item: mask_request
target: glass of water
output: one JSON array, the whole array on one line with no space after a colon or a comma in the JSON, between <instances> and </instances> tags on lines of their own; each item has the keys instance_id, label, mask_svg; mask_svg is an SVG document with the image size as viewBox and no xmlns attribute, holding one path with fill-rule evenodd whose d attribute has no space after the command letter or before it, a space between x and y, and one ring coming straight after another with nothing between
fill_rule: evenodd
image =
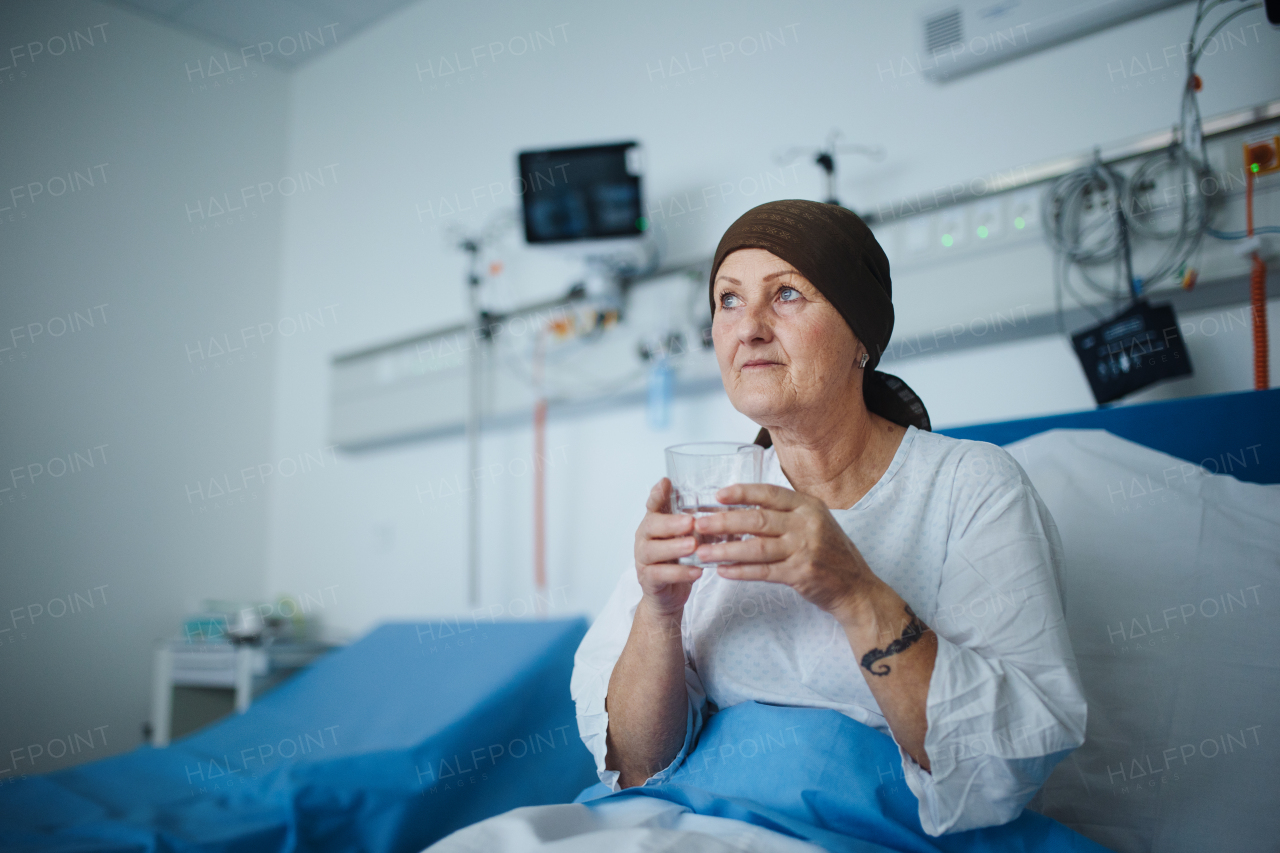
<instances>
[{"instance_id":1,"label":"glass of water","mask_svg":"<svg viewBox=\"0 0 1280 853\"><path fill-rule=\"evenodd\" d=\"M717 502L716 493L725 486L742 483L759 483L762 477L763 448L757 445L732 442L698 442L672 446L666 449L667 474L672 484L670 512L700 517L713 513L740 509L757 508L756 505L727 505ZM735 541L751 538L749 534L694 534L698 545ZM694 553L679 559L680 564L714 568L721 563L702 563Z\"/></svg>"}]
</instances>

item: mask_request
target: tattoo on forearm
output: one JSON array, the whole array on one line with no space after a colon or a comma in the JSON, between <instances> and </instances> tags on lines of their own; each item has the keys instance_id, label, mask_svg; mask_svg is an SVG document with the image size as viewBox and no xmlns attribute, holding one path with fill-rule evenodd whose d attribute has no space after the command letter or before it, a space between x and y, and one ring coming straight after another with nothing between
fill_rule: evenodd
<instances>
[{"instance_id":1,"label":"tattoo on forearm","mask_svg":"<svg viewBox=\"0 0 1280 853\"><path fill-rule=\"evenodd\" d=\"M883 659L900 653L908 649L922 638L929 629L916 615L908 605L904 609L910 620L903 630L900 637L894 640L883 649L872 649L861 658L861 667L876 676L883 676L891 673L891 667L886 663L880 663L879 668L875 668L875 664Z\"/></svg>"}]
</instances>

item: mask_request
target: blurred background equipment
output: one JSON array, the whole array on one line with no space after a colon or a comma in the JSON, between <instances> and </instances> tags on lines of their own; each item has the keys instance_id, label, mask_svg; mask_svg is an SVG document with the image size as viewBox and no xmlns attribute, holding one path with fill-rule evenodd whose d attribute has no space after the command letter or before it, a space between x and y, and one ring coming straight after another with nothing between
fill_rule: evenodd
<instances>
[{"instance_id":1,"label":"blurred background equipment","mask_svg":"<svg viewBox=\"0 0 1280 853\"><path fill-rule=\"evenodd\" d=\"M555 308L587 296L596 303L599 321L591 326L592 333L603 329L604 318L621 310L620 276L637 273L643 257L634 250L646 231L641 189L642 155L635 141L522 152L516 159L525 238L528 244L550 246L581 258L585 266L583 281L571 286L565 299L542 307ZM482 303L479 257L486 243L496 238L492 223L484 237L465 237L457 244L468 255L467 294L473 321L467 348L467 472L482 471L480 444L485 392L484 361L505 319ZM544 511L545 495L544 475L546 402L543 386L545 363L545 328L538 327L532 337L532 351L524 354L530 367L528 389L534 396L534 542L535 590L540 595L546 592ZM472 476L468 490L468 601L472 607L480 604L480 528L481 482Z\"/></svg>"},{"instance_id":2,"label":"blurred background equipment","mask_svg":"<svg viewBox=\"0 0 1280 853\"><path fill-rule=\"evenodd\" d=\"M808 149L800 147L792 147L776 154L774 160L778 165L787 166L801 156L808 156L825 173L826 203L839 205L837 189L837 157L842 154L856 153L862 155L875 162L885 160L885 149L881 146L872 146L839 142L842 132L834 128L828 136L825 146L817 149Z\"/></svg>"},{"instance_id":3,"label":"blurred background equipment","mask_svg":"<svg viewBox=\"0 0 1280 853\"><path fill-rule=\"evenodd\" d=\"M1104 323L1072 335L1072 342L1098 404L1108 403L1159 380L1192 374L1192 366L1171 305L1151 305L1142 300L1135 300L1132 306Z\"/></svg>"},{"instance_id":4,"label":"blurred background equipment","mask_svg":"<svg viewBox=\"0 0 1280 853\"><path fill-rule=\"evenodd\" d=\"M235 602L212 599L204 601L202 610L185 618L180 636L156 644L153 655L151 712L147 735L152 746L166 747L173 738L185 735L233 711L244 714L256 696L268 691L334 647L323 639L318 610L327 605L324 589L318 595L282 596L273 602Z\"/></svg>"},{"instance_id":5,"label":"blurred background equipment","mask_svg":"<svg viewBox=\"0 0 1280 853\"><path fill-rule=\"evenodd\" d=\"M1240 159L1247 138L1261 155L1280 130L1280 100L1195 122L1201 142L1188 147L1184 130L1157 131L1081 153L951 185L948 189L890 202L861 212L889 253L898 279L981 261L994 262L1009 251L1047 243L1057 261L1044 297L1024 282L970 332L917 336L895 332L886 360L1056 333L1066 337L1127 310L1135 296L1203 308L1239 302L1236 246L1248 242L1247 212L1261 192L1271 204L1280 185L1279 170L1260 164L1256 173ZM343 450L360 451L402 442L445 438L467 429L467 356L474 351L484 374L484 430L526 423L540 398L553 416L605 406L646 405L652 429L666 422L663 401L720 389L719 369L710 346L710 314L706 299L707 258L664 266L651 254L648 269L598 267L594 293L578 271L565 280L563 297L481 313L477 326L445 327L403 340L337 356L332 359L329 436ZM535 244L547 251L589 253L614 239ZM1280 229L1269 223L1253 227L1260 260L1268 250L1263 240ZM477 266L478 294L495 278ZM1034 304L1038 313L1014 316L1011 306ZM534 352L540 345L539 380L534 382ZM797 148L782 153L795 158L815 152ZM656 245L633 235L632 244ZM678 352L666 342L681 340Z\"/></svg>"},{"instance_id":6,"label":"blurred background equipment","mask_svg":"<svg viewBox=\"0 0 1280 853\"><path fill-rule=\"evenodd\" d=\"M638 236L646 231L641 200L640 149L634 141L613 144L523 152L517 155L526 241L532 244Z\"/></svg>"},{"instance_id":7,"label":"blurred background equipment","mask_svg":"<svg viewBox=\"0 0 1280 853\"><path fill-rule=\"evenodd\" d=\"M1179 120L1167 147L1141 157L1129 175L1122 174L1096 154L1095 162L1060 177L1044 192L1042 217L1046 237L1060 259L1054 284L1061 328L1064 290L1099 318L1099 324L1071 336L1097 403L1106 404L1162 379L1191 374L1192 369L1172 306L1148 306L1145 298L1168 280L1174 288L1192 289L1199 275L1187 264L1206 234L1225 240L1245 239L1240 250L1251 258L1250 295L1253 329L1254 386L1258 390L1269 388L1265 275L1261 241L1256 237L1253 219L1254 182L1259 174L1280 169L1277 147L1280 137L1254 134L1244 142L1241 181L1244 185L1245 233L1229 234L1210 227L1211 203L1222 203L1220 188L1231 181L1219 179L1210 165L1198 96L1204 84L1196 68L1207 47L1232 20L1262 5L1199 0L1188 40ZM1084 286L1118 306L1128 303L1119 314L1104 321L1088 300L1081 298L1071 281L1075 270ZM1139 275L1133 265L1134 240L1164 248ZM1209 17L1224 4L1227 10L1210 26ZM1099 278L1110 267L1111 282Z\"/></svg>"}]
</instances>

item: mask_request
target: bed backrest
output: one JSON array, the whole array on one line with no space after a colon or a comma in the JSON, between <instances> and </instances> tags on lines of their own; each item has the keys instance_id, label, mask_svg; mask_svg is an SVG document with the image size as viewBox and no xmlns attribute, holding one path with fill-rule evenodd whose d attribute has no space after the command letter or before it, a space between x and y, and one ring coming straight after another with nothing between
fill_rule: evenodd
<instances>
[{"instance_id":1,"label":"bed backrest","mask_svg":"<svg viewBox=\"0 0 1280 853\"><path fill-rule=\"evenodd\" d=\"M1096 429L1047 431L1009 446L1053 515L1064 545L1065 615L1088 704L1087 742L1056 769L1031 806L1120 853L1190 853L1276 849L1280 818L1275 802L1280 786L1280 746L1274 731L1280 699L1280 669L1274 662L1280 639L1280 485L1244 483Z\"/></svg>"},{"instance_id":2,"label":"bed backrest","mask_svg":"<svg viewBox=\"0 0 1280 853\"><path fill-rule=\"evenodd\" d=\"M1268 484L1280 482L1280 454L1276 454L1274 438L1280 431L1280 388L1263 391L1250 391L1103 408L1084 412L943 429L938 432L955 437L1005 445L1051 429L1103 429L1113 434L1201 466L1211 473L1229 474L1242 481Z\"/></svg>"}]
</instances>

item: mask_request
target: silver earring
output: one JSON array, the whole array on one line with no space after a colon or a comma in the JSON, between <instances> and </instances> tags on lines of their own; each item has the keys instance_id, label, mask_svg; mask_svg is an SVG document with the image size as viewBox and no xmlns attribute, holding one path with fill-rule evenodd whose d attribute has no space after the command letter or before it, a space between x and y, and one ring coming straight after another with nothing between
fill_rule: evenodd
<instances>
[{"instance_id":1,"label":"silver earring","mask_svg":"<svg viewBox=\"0 0 1280 853\"><path fill-rule=\"evenodd\" d=\"M859 369L865 369L866 366L869 359L869 354L863 353L859 362Z\"/></svg>"}]
</instances>

